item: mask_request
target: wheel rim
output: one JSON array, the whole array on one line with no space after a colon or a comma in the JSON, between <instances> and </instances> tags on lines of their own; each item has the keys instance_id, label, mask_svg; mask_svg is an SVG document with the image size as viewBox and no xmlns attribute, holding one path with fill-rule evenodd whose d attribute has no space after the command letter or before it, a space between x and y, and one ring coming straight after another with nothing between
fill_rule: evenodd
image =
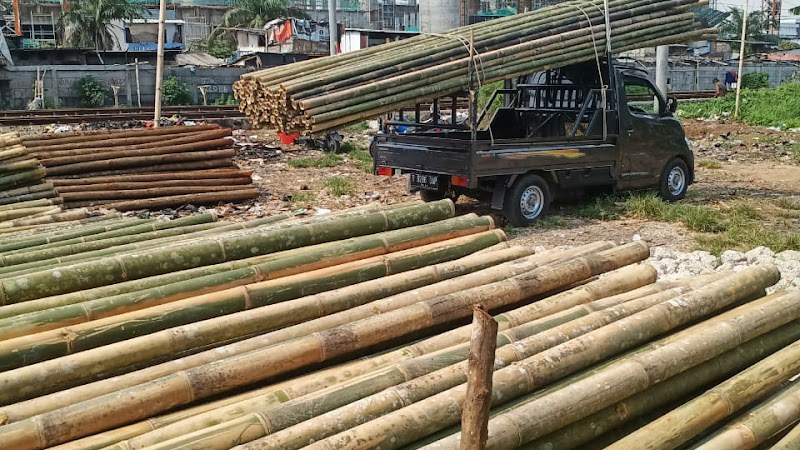
<instances>
[{"instance_id":1,"label":"wheel rim","mask_svg":"<svg viewBox=\"0 0 800 450\"><path fill-rule=\"evenodd\" d=\"M680 195L683 191L685 187L686 183L686 176L683 169L679 166L675 166L670 172L668 176L668 189L671 195L675 196Z\"/></svg>"},{"instance_id":2,"label":"wheel rim","mask_svg":"<svg viewBox=\"0 0 800 450\"><path fill-rule=\"evenodd\" d=\"M537 186L530 186L523 191L520 200L520 209L523 216L527 219L534 219L538 217L544 208L545 200L544 192Z\"/></svg>"}]
</instances>

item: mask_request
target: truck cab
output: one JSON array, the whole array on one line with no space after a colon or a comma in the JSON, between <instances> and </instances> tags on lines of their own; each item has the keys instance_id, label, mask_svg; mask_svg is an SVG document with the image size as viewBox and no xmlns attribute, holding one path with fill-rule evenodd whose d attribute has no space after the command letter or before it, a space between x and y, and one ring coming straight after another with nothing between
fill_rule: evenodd
<instances>
[{"instance_id":1,"label":"truck cab","mask_svg":"<svg viewBox=\"0 0 800 450\"><path fill-rule=\"evenodd\" d=\"M665 97L655 86L645 70L632 65L593 61L534 74L507 81L506 87L493 91L482 111L478 112L474 99L460 104L455 93L450 104L437 99L432 102L427 119L418 106L411 121L400 112L400 121L386 120L372 147L376 173L383 175L408 174L410 191L420 191L423 200L431 200L464 195L488 201L515 226L526 226L545 215L551 202L560 196L597 187L618 191L655 188L666 201L682 199L694 178L694 157L680 122L673 116L678 100ZM470 113L463 114L465 104Z\"/></svg>"}]
</instances>

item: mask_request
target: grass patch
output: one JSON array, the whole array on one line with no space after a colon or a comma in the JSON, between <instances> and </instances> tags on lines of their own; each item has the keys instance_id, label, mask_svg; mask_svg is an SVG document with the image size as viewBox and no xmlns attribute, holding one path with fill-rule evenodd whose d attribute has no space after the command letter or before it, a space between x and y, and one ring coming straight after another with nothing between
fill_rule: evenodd
<instances>
[{"instance_id":1,"label":"grass patch","mask_svg":"<svg viewBox=\"0 0 800 450\"><path fill-rule=\"evenodd\" d=\"M313 192L309 191L302 191L296 192L291 194L291 202L300 204L300 203L304 204L311 203L315 200L315 196Z\"/></svg>"},{"instance_id":2,"label":"grass patch","mask_svg":"<svg viewBox=\"0 0 800 450\"><path fill-rule=\"evenodd\" d=\"M348 178L339 176L335 176L324 179L324 185L332 194L336 196L351 195L355 192L355 185L353 181Z\"/></svg>"},{"instance_id":3,"label":"grass patch","mask_svg":"<svg viewBox=\"0 0 800 450\"><path fill-rule=\"evenodd\" d=\"M787 83L773 89L743 89L742 93L740 117L746 124L758 126L775 126L783 128L800 128L800 83L794 83ZM728 116L733 114L735 103L735 95L728 95L724 97L704 102L690 103L684 103L679 107L678 116L688 118L707 118L717 116Z\"/></svg>"},{"instance_id":4,"label":"grass patch","mask_svg":"<svg viewBox=\"0 0 800 450\"><path fill-rule=\"evenodd\" d=\"M353 161L355 167L360 170L366 173L373 173L373 160L367 149L352 143L348 142L341 145L341 149L342 153L346 153Z\"/></svg>"},{"instance_id":5,"label":"grass patch","mask_svg":"<svg viewBox=\"0 0 800 450\"><path fill-rule=\"evenodd\" d=\"M618 218L621 216L622 208L618 203L616 197L607 195L606 196L596 197L590 202L585 203L580 206L576 212L579 217L590 219L603 220L613 220Z\"/></svg>"},{"instance_id":6,"label":"grass patch","mask_svg":"<svg viewBox=\"0 0 800 450\"><path fill-rule=\"evenodd\" d=\"M345 126L345 131L347 131L353 133L357 133L364 132L370 129L369 125L366 121L362 121L350 125L346 127Z\"/></svg>"},{"instance_id":7,"label":"grass patch","mask_svg":"<svg viewBox=\"0 0 800 450\"><path fill-rule=\"evenodd\" d=\"M800 250L800 233L770 230L758 223L742 221L733 223L722 233L698 236L695 239L700 249L708 251L715 255L719 255L726 250L738 250L745 251L760 246L766 246L777 253L787 250Z\"/></svg>"},{"instance_id":8,"label":"grass patch","mask_svg":"<svg viewBox=\"0 0 800 450\"><path fill-rule=\"evenodd\" d=\"M324 168L335 167L343 163L343 159L339 156L331 153L326 153L322 156L313 158L307 158L293 159L288 161L288 166L295 168Z\"/></svg>"},{"instance_id":9,"label":"grass patch","mask_svg":"<svg viewBox=\"0 0 800 450\"><path fill-rule=\"evenodd\" d=\"M565 225L565 221L562 216L555 215L553 216L546 216L542 218L535 221L533 225L537 228L544 229L551 229L563 227Z\"/></svg>"},{"instance_id":10,"label":"grass patch","mask_svg":"<svg viewBox=\"0 0 800 450\"><path fill-rule=\"evenodd\" d=\"M774 200L773 203L774 205L784 209L791 210L800 210L800 200L792 198L783 197Z\"/></svg>"},{"instance_id":11,"label":"grass patch","mask_svg":"<svg viewBox=\"0 0 800 450\"><path fill-rule=\"evenodd\" d=\"M713 233L725 231L725 217L721 211L707 207L678 203L669 203L665 202L655 195L633 195L626 202L626 210L630 216L645 219L661 221L682 223L687 229L699 232L709 232Z\"/></svg>"},{"instance_id":12,"label":"grass patch","mask_svg":"<svg viewBox=\"0 0 800 450\"><path fill-rule=\"evenodd\" d=\"M713 160L701 160L697 163L698 167L710 169L721 169L722 167L721 163L718 162Z\"/></svg>"},{"instance_id":13,"label":"grass patch","mask_svg":"<svg viewBox=\"0 0 800 450\"><path fill-rule=\"evenodd\" d=\"M796 161L800 161L800 144L796 143L795 144L791 144L786 146L786 148L793 156L793 157Z\"/></svg>"}]
</instances>

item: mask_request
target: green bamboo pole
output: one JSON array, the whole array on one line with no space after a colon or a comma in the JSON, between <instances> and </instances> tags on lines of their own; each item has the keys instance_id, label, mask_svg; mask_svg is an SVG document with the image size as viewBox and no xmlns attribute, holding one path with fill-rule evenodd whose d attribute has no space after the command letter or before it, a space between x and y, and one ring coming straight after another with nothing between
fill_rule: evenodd
<instances>
[{"instance_id":1,"label":"green bamboo pole","mask_svg":"<svg viewBox=\"0 0 800 450\"><path fill-rule=\"evenodd\" d=\"M242 286L71 326L6 340L0 342L0 369L7 370L119 342L117 355L132 353L129 357L119 362L128 365L154 360L194 348L294 324L306 318L315 318L320 312L294 310L291 304L280 304L289 300L359 282L413 269L425 264L436 263L463 256L473 250L495 244L504 238L501 232L488 232L477 239L468 237L456 242L431 244L421 255L418 249L412 249L380 256L304 273ZM175 341L174 327L247 310L258 309L250 314L241 314L194 327L186 327L186 340L182 342ZM123 340L167 329L171 329L169 333L160 333L164 338L163 344L153 344L159 336L149 336L143 343L144 349L134 351L134 342ZM485 218L483 225L477 219L469 230L473 233L492 227L490 219ZM443 239L461 234L457 228L454 232L437 230ZM276 306L265 311L261 307L268 305ZM23 318L16 316L15 322Z\"/></svg>"},{"instance_id":2,"label":"green bamboo pole","mask_svg":"<svg viewBox=\"0 0 800 450\"><path fill-rule=\"evenodd\" d=\"M729 423L696 446L695 450L749 450L757 447L800 420L800 383L794 381L783 387L770 398L733 421Z\"/></svg>"},{"instance_id":3,"label":"green bamboo pole","mask_svg":"<svg viewBox=\"0 0 800 450\"><path fill-rule=\"evenodd\" d=\"M89 215L88 211L84 209L80 209L76 210L72 210L61 213L52 214L47 216L32 218L24 218L0 223L0 229L5 228L12 228L43 225L61 222L67 222L87 219Z\"/></svg>"},{"instance_id":4,"label":"green bamboo pole","mask_svg":"<svg viewBox=\"0 0 800 450\"><path fill-rule=\"evenodd\" d=\"M179 415L182 420L160 420L155 424L150 421L139 424L135 431L141 437L116 444L130 450L146 447L184 434L239 417L247 412L266 405L276 405L335 384L329 375L325 373L312 377L311 385L316 389L303 389L301 384L292 382L292 390L261 389L243 396L236 402L221 401L220 407L198 410L197 414ZM613 272L607 276L571 290L539 301L542 305L549 304L551 309L540 309L540 316L559 308L565 308L576 301L588 301L631 290L655 280L655 273L651 266L632 266ZM393 351L383 357L390 362L404 361L454 346L468 340L469 326L455 329L425 341ZM511 314L514 310L497 316L501 329L507 329L517 324L515 317L534 319L539 317L531 314ZM101 441L108 445L120 441L118 433L110 432ZM364 373L353 374L354 368L348 365L346 371L349 376L336 378L336 383L349 380ZM130 439L135 429L120 430ZM327 382L323 387L315 388L323 378ZM158 431L144 435L140 430ZM100 446L100 440L96 438L94 445ZM386 367L387 363L373 368ZM86 444L81 442L80 447L86 448Z\"/></svg>"},{"instance_id":5,"label":"green bamboo pole","mask_svg":"<svg viewBox=\"0 0 800 450\"><path fill-rule=\"evenodd\" d=\"M54 248L61 246L95 241L138 234L147 232L163 230L191 225L210 223L216 221L216 215L209 213L204 214L198 214L177 219L171 220L152 221L144 223L140 220L134 219L136 225L118 226L113 229L91 234L83 234L71 238L55 240L51 242L47 241L37 245L30 245L22 249L13 249L7 250L0 246L1 256L12 255Z\"/></svg>"},{"instance_id":6,"label":"green bamboo pole","mask_svg":"<svg viewBox=\"0 0 800 450\"><path fill-rule=\"evenodd\" d=\"M738 411L763 397L800 372L800 342L795 342L692 400L608 447L610 449L667 449L676 448ZM727 447L731 448L747 448L745 447ZM722 438L730 436L726 433Z\"/></svg>"},{"instance_id":7,"label":"green bamboo pole","mask_svg":"<svg viewBox=\"0 0 800 450\"><path fill-rule=\"evenodd\" d=\"M35 169L22 171L4 175L0 175L0 188L14 187L37 180L44 178L47 172L43 167L40 167Z\"/></svg>"},{"instance_id":8,"label":"green bamboo pole","mask_svg":"<svg viewBox=\"0 0 800 450\"><path fill-rule=\"evenodd\" d=\"M48 191L53 190L54 186L53 186L52 182L47 181L42 183L20 188L15 189L7 190L0 192L0 199L4 199L21 195L30 194L44 191Z\"/></svg>"},{"instance_id":9,"label":"green bamboo pole","mask_svg":"<svg viewBox=\"0 0 800 450\"><path fill-rule=\"evenodd\" d=\"M800 310L800 292L744 306L669 337L647 351L639 353L588 377L533 401L519 406L496 416L489 422L490 436L487 449L505 448L521 445L580 419L712 358L741 344L795 319ZM432 448L452 448L453 438L428 447ZM605 389L597 390L598 383ZM508 425L517 426L512 431ZM636 449L646 448L637 444Z\"/></svg>"},{"instance_id":10,"label":"green bamboo pole","mask_svg":"<svg viewBox=\"0 0 800 450\"><path fill-rule=\"evenodd\" d=\"M95 235L115 230L118 230L146 223L152 223L152 219L126 219L117 223L106 225L80 227L74 230L53 231L49 232L37 233L33 235L4 239L4 241L0 246L0 252L5 252L27 248L31 248L52 243L65 241L71 239L87 236Z\"/></svg>"},{"instance_id":11,"label":"green bamboo pole","mask_svg":"<svg viewBox=\"0 0 800 450\"><path fill-rule=\"evenodd\" d=\"M14 220L26 217L32 217L42 213L50 213L54 210L52 206L41 206L39 207L21 208L16 210L0 211L0 222L13 223Z\"/></svg>"},{"instance_id":12,"label":"green bamboo pole","mask_svg":"<svg viewBox=\"0 0 800 450\"><path fill-rule=\"evenodd\" d=\"M34 200L5 205L0 206L0 213L13 210L20 209L31 208L44 207L48 206L51 207L59 204L60 203L58 199L38 199Z\"/></svg>"},{"instance_id":13,"label":"green bamboo pole","mask_svg":"<svg viewBox=\"0 0 800 450\"><path fill-rule=\"evenodd\" d=\"M684 398L699 390L719 382L752 365L800 338L800 323L795 321L767 333L721 355L666 380L646 390L532 442L519 448L526 450L549 450L554 449L567 450L579 448L590 443L603 434L614 430L636 418L644 416L669 404L675 399Z\"/></svg>"},{"instance_id":14,"label":"green bamboo pole","mask_svg":"<svg viewBox=\"0 0 800 450\"><path fill-rule=\"evenodd\" d=\"M7 339L45 331L73 324L83 323L182 300L190 297L315 270L476 233L489 229L492 225L490 219L470 215L430 224L291 250L253 258L146 279L120 286L96 289L91 295L71 295L33 301L38 309L25 314L12 314L20 311L5 312L8 316L0 320L0 339ZM183 302L174 307L179 308L187 307L193 302ZM199 320L212 312L208 310L195 317ZM105 298L101 294L113 292L119 293ZM12 309L15 305L10 305L1 310ZM218 296L217 303L223 299Z\"/></svg>"},{"instance_id":15,"label":"green bamboo pole","mask_svg":"<svg viewBox=\"0 0 800 450\"><path fill-rule=\"evenodd\" d=\"M6 161L0 164L0 173L10 173L15 172L35 169L40 167L39 161L35 159L24 159L24 160L13 162Z\"/></svg>"},{"instance_id":16,"label":"green bamboo pole","mask_svg":"<svg viewBox=\"0 0 800 450\"><path fill-rule=\"evenodd\" d=\"M493 377L493 405L507 402L609 357L647 341L678 326L694 321L753 293L774 282L775 274L773 270L754 270L740 277L730 276L683 296L667 292L658 293L590 314L545 333L533 335L512 346L500 348L496 355L496 365L500 367ZM397 448L458 423L466 391L462 367L454 369L448 384L442 375L406 386L404 390L382 400L365 399L361 405L348 407L352 412L333 432L343 432L313 444L314 449L346 448L348 444L369 436L369 441L384 448ZM264 448L290 440L296 444L301 437L325 437L331 434L317 428L318 418L283 434L279 433L243 447L249 450ZM548 317L540 323L532 322L524 326L547 327ZM331 412L331 417L342 414L342 410ZM398 397L406 400L403 404L397 404ZM453 447L451 442L443 446Z\"/></svg>"},{"instance_id":17,"label":"green bamboo pole","mask_svg":"<svg viewBox=\"0 0 800 450\"><path fill-rule=\"evenodd\" d=\"M56 192L51 190L19 195L11 197L0 198L0 205L5 205L30 201L35 200L51 198L57 197L58 195Z\"/></svg>"},{"instance_id":18,"label":"green bamboo pole","mask_svg":"<svg viewBox=\"0 0 800 450\"><path fill-rule=\"evenodd\" d=\"M798 425L793 428L782 438L773 446L769 450L791 450L795 449L800 448L800 425Z\"/></svg>"},{"instance_id":19,"label":"green bamboo pole","mask_svg":"<svg viewBox=\"0 0 800 450\"><path fill-rule=\"evenodd\" d=\"M116 390L126 388L193 367L213 362L219 359L274 345L296 337L305 336L320 328L299 325L206 351L102 381L86 384L6 407L0 410L0 423L13 422L46 412L100 396ZM357 295L373 298L381 298L434 283L493 266L531 254L531 250L519 246L483 255L472 255L453 261L414 270L406 274L399 274L338 289L335 293L341 298L347 298ZM313 295L317 298L334 296L334 292Z\"/></svg>"},{"instance_id":20,"label":"green bamboo pole","mask_svg":"<svg viewBox=\"0 0 800 450\"><path fill-rule=\"evenodd\" d=\"M616 249L554 265L530 277L523 275L511 278L506 282L494 283L478 289L471 289L425 302L295 340L286 346L288 353L268 349L258 350L194 368L109 395L123 395L127 400L124 404L108 401L105 395L63 410L58 410L8 425L0 428L0 440L21 449L42 448L82 437L156 414L183 404L201 399L318 362L329 360L375 344L383 343L469 315L473 304L480 303L490 309L506 305L583 280L646 258L650 251L643 243L634 243ZM9 386L5 379L0 384L5 388ZM0 374L9 375L14 370ZM97 410L94 405L103 405Z\"/></svg>"},{"instance_id":21,"label":"green bamboo pole","mask_svg":"<svg viewBox=\"0 0 800 450\"><path fill-rule=\"evenodd\" d=\"M224 235L197 240L191 243L163 249L156 249L63 267L56 272L41 272L0 280L0 304L15 303L99 286L116 282L144 277L263 254L291 248L405 227L441 220L454 215L454 206L451 201L445 200L396 210L382 211L360 217L339 219L322 225L314 224L276 229L261 232L257 229L229 238Z\"/></svg>"}]
</instances>

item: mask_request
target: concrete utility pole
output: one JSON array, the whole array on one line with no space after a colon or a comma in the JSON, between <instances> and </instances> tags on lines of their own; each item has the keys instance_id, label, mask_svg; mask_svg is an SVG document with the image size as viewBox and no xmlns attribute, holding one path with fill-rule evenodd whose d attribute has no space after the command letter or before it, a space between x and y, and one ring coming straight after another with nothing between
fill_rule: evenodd
<instances>
[{"instance_id":1,"label":"concrete utility pole","mask_svg":"<svg viewBox=\"0 0 800 450\"><path fill-rule=\"evenodd\" d=\"M668 61L669 46L658 46L656 49L656 86L665 97L668 92L668 82L669 60Z\"/></svg>"},{"instance_id":2,"label":"concrete utility pole","mask_svg":"<svg viewBox=\"0 0 800 450\"><path fill-rule=\"evenodd\" d=\"M329 18L330 50L330 54L333 55L337 54L337 36L338 32L336 4L336 0L328 0Z\"/></svg>"},{"instance_id":3,"label":"concrete utility pole","mask_svg":"<svg viewBox=\"0 0 800 450\"><path fill-rule=\"evenodd\" d=\"M164 54L165 34L166 0L160 0L160 4L158 28L158 39L157 54L155 94L154 127L159 127L160 124L162 96L163 76Z\"/></svg>"},{"instance_id":4,"label":"concrete utility pole","mask_svg":"<svg viewBox=\"0 0 800 450\"><path fill-rule=\"evenodd\" d=\"M741 89L743 77L743 71L745 47L746 36L747 32L748 10L748 1L746 0L744 2L743 14L742 33L740 46L739 65L738 64L735 104L734 118L739 119Z\"/></svg>"}]
</instances>

